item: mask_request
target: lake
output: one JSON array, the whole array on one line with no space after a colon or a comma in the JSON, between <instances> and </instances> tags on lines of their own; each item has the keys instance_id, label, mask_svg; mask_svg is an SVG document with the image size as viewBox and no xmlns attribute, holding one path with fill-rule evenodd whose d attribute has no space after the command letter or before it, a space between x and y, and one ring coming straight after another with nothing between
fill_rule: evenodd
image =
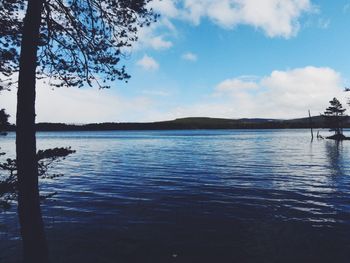
<instances>
[{"instance_id":1,"label":"lake","mask_svg":"<svg viewBox=\"0 0 350 263\"><path fill-rule=\"evenodd\" d=\"M64 177L43 182L40 188L45 192L58 191L57 195L43 203L43 208L52 263L87 262L211 262L350 262L350 140L340 143L324 140L310 141L310 130L188 130L183 131L125 131L91 132L38 132L38 149L69 146L77 152L55 166L54 171L63 173ZM0 262L18 262L20 244L15 208L0 215ZM10 158L14 156L14 133L0 139L0 145Z\"/></svg>"}]
</instances>

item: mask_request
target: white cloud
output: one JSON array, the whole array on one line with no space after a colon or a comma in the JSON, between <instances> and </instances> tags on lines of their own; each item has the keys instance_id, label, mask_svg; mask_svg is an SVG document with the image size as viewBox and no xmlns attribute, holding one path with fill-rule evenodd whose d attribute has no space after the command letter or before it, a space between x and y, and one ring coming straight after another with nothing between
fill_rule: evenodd
<instances>
[{"instance_id":1,"label":"white cloud","mask_svg":"<svg viewBox=\"0 0 350 263\"><path fill-rule=\"evenodd\" d=\"M245 90L256 89L259 87L257 83L253 81L246 81L243 79L242 81L242 78L236 78L232 79L228 79L223 81L217 85L216 90L220 93L232 92L236 92L239 90Z\"/></svg>"},{"instance_id":2,"label":"white cloud","mask_svg":"<svg viewBox=\"0 0 350 263\"><path fill-rule=\"evenodd\" d=\"M268 76L264 77L260 80L254 82L250 81L243 82L239 79L235 79L224 81L216 87L216 91L220 91L224 96L229 93L230 97L229 101L232 105L232 108L236 108L235 116L255 117L293 118L306 116L308 108L316 115L323 112L328 103L328 101L334 97L338 97L343 100L346 95L343 91L343 81L339 73L330 68L310 67L299 68L285 71L274 71ZM256 89L255 92L250 92L250 89Z\"/></svg>"},{"instance_id":3,"label":"white cloud","mask_svg":"<svg viewBox=\"0 0 350 263\"><path fill-rule=\"evenodd\" d=\"M309 108L314 116L323 112L333 97L337 97L346 107L346 97L350 95L343 92L344 82L340 74L333 69L324 67L309 67L286 70L275 70L266 76L259 78L251 76L244 76L224 80L214 86L211 93L204 94L189 104L185 104L177 96L187 96L183 93L177 95L173 90L161 89L153 89L145 90L140 96L133 98L117 95L115 90L99 90L95 88L62 88L53 90L39 81L37 89L37 122L57 122L78 123L115 121L116 122L139 121L151 121L172 119L181 117L198 116L231 118L254 117L277 118L288 118L305 117ZM11 122L14 122L16 103L16 91L14 88L11 92L3 91L0 96L0 106L6 108L11 115Z\"/></svg>"},{"instance_id":4,"label":"white cloud","mask_svg":"<svg viewBox=\"0 0 350 263\"><path fill-rule=\"evenodd\" d=\"M184 53L181 58L184 60L190 61L193 62L197 61L198 58L197 55L191 52L186 52L188 53Z\"/></svg>"},{"instance_id":5,"label":"white cloud","mask_svg":"<svg viewBox=\"0 0 350 263\"><path fill-rule=\"evenodd\" d=\"M149 44L152 48L157 50L162 49L167 49L171 47L173 45L172 42L166 40L165 41L163 36L156 36L150 39L149 40Z\"/></svg>"},{"instance_id":6,"label":"white cloud","mask_svg":"<svg viewBox=\"0 0 350 263\"><path fill-rule=\"evenodd\" d=\"M148 27L143 27L139 29L138 34L138 41L133 45L133 49L136 50L143 48L150 48L156 50L162 50L167 49L173 46L173 43L169 40L166 39L166 33L164 33L165 32L169 31L169 27L164 27L164 25L160 22L157 23L152 25ZM160 32L162 28L164 32L162 33L158 33Z\"/></svg>"},{"instance_id":7,"label":"white cloud","mask_svg":"<svg viewBox=\"0 0 350 263\"><path fill-rule=\"evenodd\" d=\"M149 7L150 7L156 11L156 12L161 14L162 15L167 17L174 18L178 16L180 11L178 9L175 2L177 2L178 1L168 0L154 0L150 2Z\"/></svg>"},{"instance_id":8,"label":"white cloud","mask_svg":"<svg viewBox=\"0 0 350 263\"><path fill-rule=\"evenodd\" d=\"M142 59L141 59L137 61L137 65L141 67L146 70L151 70L149 71L157 70L159 67L159 65L157 61L153 58L145 54Z\"/></svg>"},{"instance_id":9,"label":"white cloud","mask_svg":"<svg viewBox=\"0 0 350 263\"><path fill-rule=\"evenodd\" d=\"M247 25L260 30L270 37L279 37L290 38L298 33L300 26L300 21L303 14L314 13L318 11L317 7L311 3L311 0L154 0L149 3L149 7L153 9L157 13L161 15L157 22L153 23L147 27L140 27L138 30L138 41L134 43L132 49L136 50L148 48L156 50L165 50L171 48L178 33L172 21L179 21L188 22L194 25L200 25L202 20L208 19L220 27L226 29L232 29L240 25ZM318 26L325 28L329 25L329 20L318 20ZM345 5L344 10L348 9Z\"/></svg>"},{"instance_id":10,"label":"white cloud","mask_svg":"<svg viewBox=\"0 0 350 263\"><path fill-rule=\"evenodd\" d=\"M149 96L150 96L167 97L171 95L171 92L164 90L159 90L149 89L145 89L147 90L143 90L142 93Z\"/></svg>"},{"instance_id":11,"label":"white cloud","mask_svg":"<svg viewBox=\"0 0 350 263\"><path fill-rule=\"evenodd\" d=\"M107 89L103 90L96 88L63 88L51 89L40 81L37 86L36 111L37 113L36 122L54 122L75 123L106 122L113 121L117 122L136 121L146 119L150 115L150 111L153 107L153 101L146 96L141 96L133 98L129 98L116 95L115 91ZM16 91L14 88L11 92L5 91L0 94L0 105L11 115L10 122L15 123L16 103Z\"/></svg>"},{"instance_id":12,"label":"white cloud","mask_svg":"<svg viewBox=\"0 0 350 263\"><path fill-rule=\"evenodd\" d=\"M170 48L173 46L173 42L169 39L176 37L177 33L176 29L172 22L167 17L163 17L157 21L158 22L153 23L149 26L139 27L138 30L138 41L133 43L132 48L133 51L148 48L156 50L165 50ZM126 49L129 50L129 48Z\"/></svg>"},{"instance_id":13,"label":"white cloud","mask_svg":"<svg viewBox=\"0 0 350 263\"><path fill-rule=\"evenodd\" d=\"M343 92L343 80L338 72L330 68L314 67L310 66L308 67L300 68L283 71L274 71L269 75L258 79L255 77L241 77L224 80L214 87L212 96L200 97L200 101L196 102L191 105L179 105L169 110L165 113L154 114L154 118L161 120L178 118L191 116L206 117L239 118L247 117L280 118L288 119L289 118L306 117L310 108L312 115L318 115L323 112L333 97L337 97L346 107L346 98L347 94Z\"/></svg>"},{"instance_id":14,"label":"white cloud","mask_svg":"<svg viewBox=\"0 0 350 263\"><path fill-rule=\"evenodd\" d=\"M175 1L165 0L154 0L151 5L155 11L159 13L164 17L171 19L175 18L180 20L189 21L195 25L199 25L202 19L207 18L221 27L231 29L239 25L248 25L261 30L270 37L283 37L288 38L295 35L298 31L300 26L299 20L303 14L317 11L317 8L311 4L311 0L220 0L179 0Z\"/></svg>"}]
</instances>

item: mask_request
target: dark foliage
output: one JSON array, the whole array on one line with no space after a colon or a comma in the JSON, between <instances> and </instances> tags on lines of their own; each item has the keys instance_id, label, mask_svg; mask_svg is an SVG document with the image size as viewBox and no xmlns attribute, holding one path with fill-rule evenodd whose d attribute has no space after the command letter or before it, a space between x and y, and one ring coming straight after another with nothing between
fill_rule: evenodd
<instances>
[{"instance_id":1,"label":"dark foliage","mask_svg":"<svg viewBox=\"0 0 350 263\"><path fill-rule=\"evenodd\" d=\"M341 104L338 99L334 98L330 101L329 100L330 105L326 110L323 115L326 121L326 123L330 131L334 132L335 135L341 135L343 132L344 121L348 118L347 117L344 113L346 111Z\"/></svg>"},{"instance_id":2,"label":"dark foliage","mask_svg":"<svg viewBox=\"0 0 350 263\"><path fill-rule=\"evenodd\" d=\"M16 160L9 158L0 163L0 210L5 210L10 208L12 203L16 201L18 192L17 169ZM39 175L40 179L52 179L63 176L63 174L57 174L49 172L49 168L54 166L58 162L64 159L69 155L76 152L69 147L67 148L58 148L43 150L39 150L37 154L38 163L39 171ZM52 196L57 193L50 193L42 196L41 195L41 199L45 199Z\"/></svg>"},{"instance_id":3,"label":"dark foliage","mask_svg":"<svg viewBox=\"0 0 350 263\"><path fill-rule=\"evenodd\" d=\"M0 90L9 88L13 83L14 85L11 75L18 71L18 67L19 55L18 53L21 39L21 31L23 23L22 21L23 17L22 15L24 11L26 1L12 0L2 0L0 3L0 75Z\"/></svg>"},{"instance_id":4,"label":"dark foliage","mask_svg":"<svg viewBox=\"0 0 350 263\"><path fill-rule=\"evenodd\" d=\"M6 135L5 129L7 129L9 125L8 121L9 115L4 111L6 110L2 109L0 111L0 136ZM1 147L0 149L0 156L4 155L6 153L1 152Z\"/></svg>"},{"instance_id":5,"label":"dark foliage","mask_svg":"<svg viewBox=\"0 0 350 263\"><path fill-rule=\"evenodd\" d=\"M84 1L78 0L44 0L43 5L39 39L36 43L38 47L37 64L37 78L49 78L48 84L55 86L83 86L85 82L90 85L95 81L101 88L109 87L108 82L116 79L126 80L130 77L126 72L124 66L119 65L121 56L126 55L125 49L137 40L137 33L138 27L147 26L158 17L145 5L151 0L118 0L88 0ZM19 54L23 30L23 19L27 1L15 0L1 0L0 5L0 74L0 89L7 89L16 84L10 76L19 71Z\"/></svg>"},{"instance_id":6,"label":"dark foliage","mask_svg":"<svg viewBox=\"0 0 350 263\"><path fill-rule=\"evenodd\" d=\"M12 206L10 205L17 200L18 189L17 170L16 160L9 158L0 162L0 211L8 209ZM53 179L57 177L62 176L62 174L53 174L49 173L49 168L56 163L60 161L69 155L76 152L70 148L53 148L55 149L39 150L37 155L39 170L39 175L41 179ZM9 123L8 122L9 115L8 115L3 108L0 112L0 133L6 136L6 133L2 133ZM51 193L41 197L44 199L53 195L55 193ZM0 157L6 154L0 151Z\"/></svg>"},{"instance_id":7,"label":"dark foliage","mask_svg":"<svg viewBox=\"0 0 350 263\"><path fill-rule=\"evenodd\" d=\"M1 109L0 112L0 133L6 129L9 125L8 119L10 115L8 115L5 111L5 109Z\"/></svg>"},{"instance_id":8,"label":"dark foliage","mask_svg":"<svg viewBox=\"0 0 350 263\"><path fill-rule=\"evenodd\" d=\"M31 0L24 1L17 0L0 0L0 89L8 89L15 85L18 86L17 95L16 136L16 163L18 182L18 210L23 247L23 262L45 263L49 261L47 244L40 206L40 199L38 185L39 168L36 148L35 125L35 107L36 79L43 78L49 85L57 87L65 86L69 87L73 86L82 87L86 83L91 86L94 81L101 88L109 88L109 82L117 79L126 81L130 77L126 72L124 66L120 66L120 59L125 51L137 38L138 27L146 26L156 19L156 15L145 6L150 0ZM18 85L13 81L18 71Z\"/></svg>"}]
</instances>

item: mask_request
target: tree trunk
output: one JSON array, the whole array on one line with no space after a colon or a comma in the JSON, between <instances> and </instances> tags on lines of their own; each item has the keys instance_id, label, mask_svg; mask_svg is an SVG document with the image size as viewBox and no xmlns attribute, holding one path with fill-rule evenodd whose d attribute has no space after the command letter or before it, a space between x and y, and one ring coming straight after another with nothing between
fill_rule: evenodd
<instances>
[{"instance_id":1,"label":"tree trunk","mask_svg":"<svg viewBox=\"0 0 350 263\"><path fill-rule=\"evenodd\" d=\"M21 47L18 91L17 94L17 110L16 123L17 127L16 136L16 147L19 189L18 198L18 209L22 240L23 242L23 258L25 263L44 263L48 262L48 252L40 206L38 183L38 165L36 155L35 116L35 90L37 58L37 54L41 16L43 5L43 0L28 0L27 10L24 20L24 24Z\"/></svg>"}]
</instances>

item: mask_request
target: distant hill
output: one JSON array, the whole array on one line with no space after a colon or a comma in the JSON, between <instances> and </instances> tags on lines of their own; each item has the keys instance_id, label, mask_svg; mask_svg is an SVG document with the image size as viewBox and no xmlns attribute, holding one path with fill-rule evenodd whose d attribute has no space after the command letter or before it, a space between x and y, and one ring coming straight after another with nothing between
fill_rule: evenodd
<instances>
[{"instance_id":1,"label":"distant hill","mask_svg":"<svg viewBox=\"0 0 350 263\"><path fill-rule=\"evenodd\" d=\"M262 123L271 122L275 122L284 121L281 119L273 119L257 118L241 118L243 119L238 119L238 121L248 123Z\"/></svg>"},{"instance_id":2,"label":"distant hill","mask_svg":"<svg viewBox=\"0 0 350 263\"><path fill-rule=\"evenodd\" d=\"M177 129L181 130L186 129L275 129L298 128L310 128L310 118L302 118L285 120L281 119L249 118L235 119L214 118L204 117L189 117L187 118L181 118L168 121L141 123L116 123L112 122L104 123L94 123L79 125L75 124L55 123L38 123L36 126L38 131L87 131L110 130L173 130ZM312 117L312 126L315 128L326 128L323 117L319 116ZM350 121L348 117L345 123L345 127L350 129ZM15 130L15 126L11 126L6 130Z\"/></svg>"}]
</instances>

